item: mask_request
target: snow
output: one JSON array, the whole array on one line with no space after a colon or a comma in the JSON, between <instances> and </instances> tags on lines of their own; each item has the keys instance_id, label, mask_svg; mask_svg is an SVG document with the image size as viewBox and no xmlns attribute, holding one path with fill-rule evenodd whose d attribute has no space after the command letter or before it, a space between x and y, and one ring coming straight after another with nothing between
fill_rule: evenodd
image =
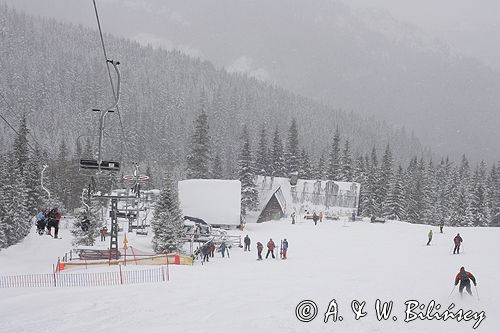
<instances>
[{"instance_id":1,"label":"snow","mask_svg":"<svg viewBox=\"0 0 500 333\"><path fill-rule=\"evenodd\" d=\"M193 266L170 266L171 281L163 283L102 287L56 288L22 288L0 289L0 332L7 332L195 332L428 332L473 332L474 320L468 322L417 320L405 324L405 300L417 300L427 305L433 299L445 309L452 303L465 310L485 311L486 317L476 332L498 332L500 328L498 316L500 291L497 281L500 271L497 259L500 248L500 228L444 228L444 234L439 234L439 228L391 221L373 224L367 222L323 221L316 226L310 221L300 221L293 226L288 219L260 224L247 224L244 231L234 230L229 232L238 235L249 235L252 241L250 253L238 248L231 249L231 258L221 258L220 254L203 265L198 262ZM31 233L22 243L0 252L0 276L15 273L46 273L57 258L69 249L69 232L63 228L61 241ZM456 289L449 299L455 275L462 265L477 277L480 300L467 296L461 300ZM280 239L287 238L289 242L288 260L272 259L257 261L255 245L258 240L264 244L272 237L278 245ZM295 307L303 300L312 300L317 304L319 312L315 320L306 324L295 318ZM375 300L394 301L393 312L397 320L377 321L374 310ZM337 301L343 321L323 323L323 316L332 298ZM355 321L351 306L351 300L366 301L366 317ZM453 238L459 232L464 240L461 255L452 255ZM433 229L434 237L430 246L426 246L428 229ZM129 233L129 245L146 238L135 238ZM117 270L116 266L98 269Z\"/></svg>"},{"instance_id":2,"label":"snow","mask_svg":"<svg viewBox=\"0 0 500 333\"><path fill-rule=\"evenodd\" d=\"M241 182L237 180L193 179L178 181L178 188L180 207L184 215L203 219L206 223L217 225L240 225L241 201Z\"/></svg>"}]
</instances>

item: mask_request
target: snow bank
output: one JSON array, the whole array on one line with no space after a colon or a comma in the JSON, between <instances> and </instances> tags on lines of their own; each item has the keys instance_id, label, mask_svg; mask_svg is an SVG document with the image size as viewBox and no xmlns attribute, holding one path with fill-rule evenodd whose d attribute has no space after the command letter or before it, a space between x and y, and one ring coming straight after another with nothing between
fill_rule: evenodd
<instances>
[{"instance_id":1,"label":"snow bank","mask_svg":"<svg viewBox=\"0 0 500 333\"><path fill-rule=\"evenodd\" d=\"M240 225L241 199L241 182L237 180L231 180L191 179L178 182L178 189L180 206L184 215L203 219L206 223L217 225Z\"/></svg>"}]
</instances>

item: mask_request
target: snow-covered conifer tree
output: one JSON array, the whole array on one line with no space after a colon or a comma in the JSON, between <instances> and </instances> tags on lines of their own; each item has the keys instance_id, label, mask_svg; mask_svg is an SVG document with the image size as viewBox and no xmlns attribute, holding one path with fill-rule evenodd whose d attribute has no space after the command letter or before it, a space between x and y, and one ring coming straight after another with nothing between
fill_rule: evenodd
<instances>
[{"instance_id":1,"label":"snow-covered conifer tree","mask_svg":"<svg viewBox=\"0 0 500 333\"><path fill-rule=\"evenodd\" d=\"M251 154L250 141L246 125L243 130L241 150L239 158L239 178L241 182L241 206L242 214L245 215L249 211L257 209L258 199L258 192L254 181L255 175L252 163L253 162Z\"/></svg>"},{"instance_id":2,"label":"snow-covered conifer tree","mask_svg":"<svg viewBox=\"0 0 500 333\"><path fill-rule=\"evenodd\" d=\"M154 216L151 225L153 233L153 238L152 242L155 252L160 253L168 252L182 249L182 237L184 237L183 222L182 213L179 207L178 196L177 191L169 177L167 176L165 180L164 188L161 192L158 201L155 206Z\"/></svg>"}]
</instances>

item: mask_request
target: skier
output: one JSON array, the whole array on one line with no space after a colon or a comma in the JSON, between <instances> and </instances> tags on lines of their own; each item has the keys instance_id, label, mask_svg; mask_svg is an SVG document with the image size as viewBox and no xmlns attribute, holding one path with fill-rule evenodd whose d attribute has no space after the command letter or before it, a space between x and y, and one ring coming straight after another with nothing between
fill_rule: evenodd
<instances>
[{"instance_id":1,"label":"skier","mask_svg":"<svg viewBox=\"0 0 500 333\"><path fill-rule=\"evenodd\" d=\"M440 229L440 233L443 233L444 222L441 222L440 227L439 225Z\"/></svg>"},{"instance_id":2,"label":"skier","mask_svg":"<svg viewBox=\"0 0 500 333\"><path fill-rule=\"evenodd\" d=\"M267 244L268 251L266 255L266 259L268 258L269 254L271 254L273 259L275 259L274 251L275 245L275 244L271 237Z\"/></svg>"},{"instance_id":3,"label":"skier","mask_svg":"<svg viewBox=\"0 0 500 333\"><path fill-rule=\"evenodd\" d=\"M459 292L462 297L463 295L463 290L465 287L468 294L472 296L470 282L471 279L475 286L477 285L476 280L472 273L465 271L465 267L461 267L459 272L456 276L455 281L455 287L460 281Z\"/></svg>"},{"instance_id":4,"label":"skier","mask_svg":"<svg viewBox=\"0 0 500 333\"><path fill-rule=\"evenodd\" d=\"M47 222L47 220L46 209L42 209L36 216L36 221L37 231L39 235L43 235Z\"/></svg>"},{"instance_id":5,"label":"skier","mask_svg":"<svg viewBox=\"0 0 500 333\"><path fill-rule=\"evenodd\" d=\"M292 224L295 224L295 216L296 216L295 212L292 212L291 216L292 222Z\"/></svg>"},{"instance_id":6,"label":"skier","mask_svg":"<svg viewBox=\"0 0 500 333\"><path fill-rule=\"evenodd\" d=\"M219 251L221 252L223 259L225 256L225 254L227 246L226 246L225 242L222 242L219 248Z\"/></svg>"},{"instance_id":7,"label":"skier","mask_svg":"<svg viewBox=\"0 0 500 333\"><path fill-rule=\"evenodd\" d=\"M430 245L432 238L433 234L431 229L428 234L428 241L427 246Z\"/></svg>"},{"instance_id":8,"label":"skier","mask_svg":"<svg viewBox=\"0 0 500 333\"><path fill-rule=\"evenodd\" d=\"M322 221L324 215L322 211L319 213L319 222L323 222Z\"/></svg>"},{"instance_id":9,"label":"skier","mask_svg":"<svg viewBox=\"0 0 500 333\"><path fill-rule=\"evenodd\" d=\"M257 245L258 257L257 261L258 260L262 260L262 254L263 248L263 244L259 242L257 242L256 247Z\"/></svg>"},{"instance_id":10,"label":"skier","mask_svg":"<svg viewBox=\"0 0 500 333\"><path fill-rule=\"evenodd\" d=\"M453 252L454 255L456 253L459 254L460 247L463 240L458 232L456 237L455 235L454 242L455 246Z\"/></svg>"},{"instance_id":11,"label":"skier","mask_svg":"<svg viewBox=\"0 0 500 333\"><path fill-rule=\"evenodd\" d=\"M250 247L251 241L248 235L246 235L244 239L244 245L245 243L244 251L250 251Z\"/></svg>"},{"instance_id":12,"label":"skier","mask_svg":"<svg viewBox=\"0 0 500 333\"><path fill-rule=\"evenodd\" d=\"M288 243L287 239L285 238L282 243L282 259L287 259L287 255Z\"/></svg>"},{"instance_id":13,"label":"skier","mask_svg":"<svg viewBox=\"0 0 500 333\"><path fill-rule=\"evenodd\" d=\"M313 212L313 220L316 226L318 221L319 218L317 214L315 213L317 212Z\"/></svg>"}]
</instances>

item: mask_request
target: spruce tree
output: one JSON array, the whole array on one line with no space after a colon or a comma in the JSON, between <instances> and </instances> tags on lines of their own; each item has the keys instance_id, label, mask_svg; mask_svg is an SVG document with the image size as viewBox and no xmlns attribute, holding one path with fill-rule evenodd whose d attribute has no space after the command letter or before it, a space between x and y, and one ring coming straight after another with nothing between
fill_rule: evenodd
<instances>
[{"instance_id":1,"label":"spruce tree","mask_svg":"<svg viewBox=\"0 0 500 333\"><path fill-rule=\"evenodd\" d=\"M276 127L274 134L273 140L273 144L271 156L272 172L272 177L287 177L285 164L284 157L283 147L278 128Z\"/></svg>"},{"instance_id":2,"label":"spruce tree","mask_svg":"<svg viewBox=\"0 0 500 333\"><path fill-rule=\"evenodd\" d=\"M488 205L486 195L486 188L485 184L486 180L486 165L482 160L480 164L476 169L472 180L471 189L471 208L472 222L474 226L487 226L489 223Z\"/></svg>"},{"instance_id":3,"label":"spruce tree","mask_svg":"<svg viewBox=\"0 0 500 333\"><path fill-rule=\"evenodd\" d=\"M392 152L390 148L389 144L387 144L383 155L380 167L379 180L377 185L378 187L378 195L377 202L383 206L388 194L390 183L391 185L393 174L393 163Z\"/></svg>"},{"instance_id":4,"label":"spruce tree","mask_svg":"<svg viewBox=\"0 0 500 333\"><path fill-rule=\"evenodd\" d=\"M217 150L217 152L214 159L212 168L211 177L213 179L223 179L223 171L222 160L219 152Z\"/></svg>"},{"instance_id":5,"label":"spruce tree","mask_svg":"<svg viewBox=\"0 0 500 333\"><path fill-rule=\"evenodd\" d=\"M267 131L265 125L263 124L261 129L259 143L256 156L255 167L256 173L259 175L270 175L271 170L269 160L269 152L267 135Z\"/></svg>"},{"instance_id":6,"label":"spruce tree","mask_svg":"<svg viewBox=\"0 0 500 333\"><path fill-rule=\"evenodd\" d=\"M312 167L310 161L309 156L305 150L306 149L302 149L300 156L300 165L299 178L304 179L314 179L313 174Z\"/></svg>"},{"instance_id":7,"label":"spruce tree","mask_svg":"<svg viewBox=\"0 0 500 333\"><path fill-rule=\"evenodd\" d=\"M340 179L340 136L339 129L337 128L336 132L335 132L329 155L328 166L327 176L328 180L337 181Z\"/></svg>"},{"instance_id":8,"label":"spruce tree","mask_svg":"<svg viewBox=\"0 0 500 333\"><path fill-rule=\"evenodd\" d=\"M288 133L287 150L285 155L285 159L287 170L288 175L298 172L300 168L300 155L298 135L297 123L295 118L293 118Z\"/></svg>"},{"instance_id":9,"label":"spruce tree","mask_svg":"<svg viewBox=\"0 0 500 333\"><path fill-rule=\"evenodd\" d=\"M208 119L203 107L201 112L194 122L194 131L191 140L189 150L190 150L187 156L187 179L208 179L210 176L209 170L210 162L210 141Z\"/></svg>"},{"instance_id":10,"label":"spruce tree","mask_svg":"<svg viewBox=\"0 0 500 333\"><path fill-rule=\"evenodd\" d=\"M340 178L339 180L348 182L352 182L354 177L353 172L353 164L352 157L350 149L349 141L350 140L346 139L342 153L341 158L341 165Z\"/></svg>"},{"instance_id":11,"label":"spruce tree","mask_svg":"<svg viewBox=\"0 0 500 333\"><path fill-rule=\"evenodd\" d=\"M397 173L393 179L389 188L387 200L385 201L384 208L384 217L391 219L400 220L404 219L406 216L406 210L405 212L406 203L404 183L404 173L403 169L401 165L399 165Z\"/></svg>"},{"instance_id":12,"label":"spruce tree","mask_svg":"<svg viewBox=\"0 0 500 333\"><path fill-rule=\"evenodd\" d=\"M164 187L156 204L153 218L151 223L151 227L153 232L153 238L152 243L154 251L157 253L171 252L177 250L182 250L182 239L185 235L183 228L183 222L182 213L179 207L178 196L177 191L169 177L166 176Z\"/></svg>"},{"instance_id":13,"label":"spruce tree","mask_svg":"<svg viewBox=\"0 0 500 333\"><path fill-rule=\"evenodd\" d=\"M246 126L244 126L242 137L242 142L238 165L239 167L239 178L241 182L241 210L243 215L246 215L248 211L256 210L258 203L258 193L254 182L255 176L254 169L252 165L252 158L248 131Z\"/></svg>"}]
</instances>

